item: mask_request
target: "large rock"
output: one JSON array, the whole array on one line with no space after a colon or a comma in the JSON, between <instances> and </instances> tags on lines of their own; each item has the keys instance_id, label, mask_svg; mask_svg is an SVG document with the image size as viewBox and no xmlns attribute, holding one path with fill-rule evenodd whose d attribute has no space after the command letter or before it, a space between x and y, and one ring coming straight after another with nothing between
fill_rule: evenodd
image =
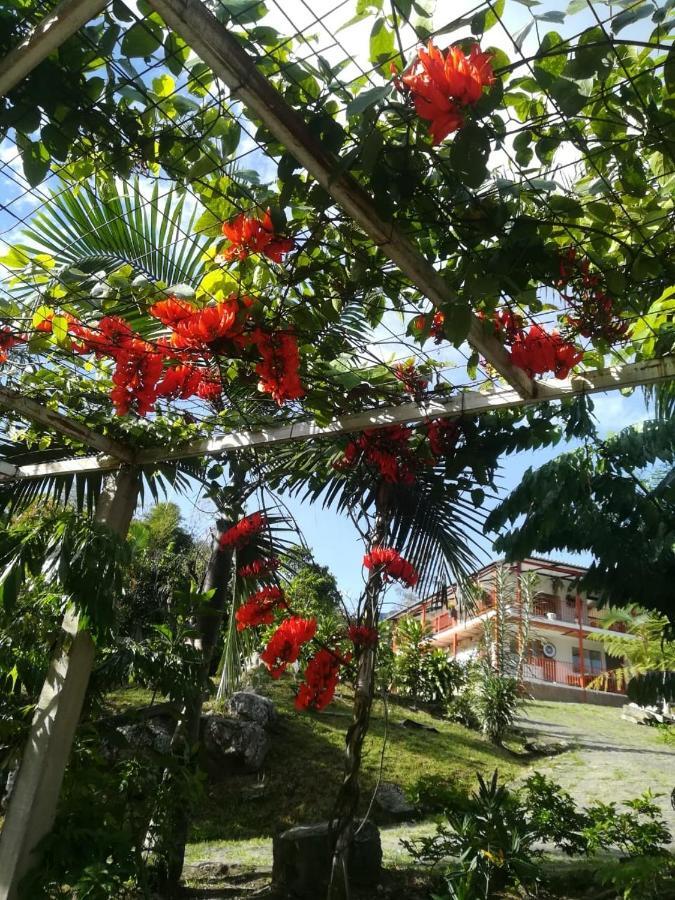
<instances>
[{"instance_id":1,"label":"large rock","mask_svg":"<svg viewBox=\"0 0 675 900\"><path fill-rule=\"evenodd\" d=\"M258 771L262 766L269 748L269 741L264 728L259 724L217 715L202 716L201 727L201 737L208 768L220 772Z\"/></svg>"},{"instance_id":2,"label":"large rock","mask_svg":"<svg viewBox=\"0 0 675 900\"><path fill-rule=\"evenodd\" d=\"M277 713L273 703L270 699L250 691L241 691L233 694L229 703L230 712L238 718L255 723L264 728L273 727L277 721Z\"/></svg>"},{"instance_id":3,"label":"large rock","mask_svg":"<svg viewBox=\"0 0 675 900\"><path fill-rule=\"evenodd\" d=\"M389 782L382 782L377 789L375 796L375 804L387 817L396 821L405 821L415 816L417 811L415 807L406 797L401 787L395 783Z\"/></svg>"},{"instance_id":4,"label":"large rock","mask_svg":"<svg viewBox=\"0 0 675 900\"><path fill-rule=\"evenodd\" d=\"M273 846L273 879L274 885L299 900L313 900L324 895L330 879L332 856L332 846L327 823L294 827L274 837ZM381 875L382 852L379 831L373 823L368 821L355 836L349 855L349 877L352 884L368 887L376 886Z\"/></svg>"}]
</instances>

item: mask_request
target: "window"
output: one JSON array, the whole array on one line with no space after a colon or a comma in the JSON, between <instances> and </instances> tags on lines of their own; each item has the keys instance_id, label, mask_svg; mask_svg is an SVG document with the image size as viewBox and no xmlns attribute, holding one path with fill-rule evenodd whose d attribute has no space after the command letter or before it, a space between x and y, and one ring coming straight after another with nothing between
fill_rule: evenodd
<instances>
[{"instance_id":1,"label":"window","mask_svg":"<svg viewBox=\"0 0 675 900\"><path fill-rule=\"evenodd\" d=\"M587 674L600 674L603 670L603 665L602 652L599 650L584 649L584 655L583 659L584 663L584 672ZM573 667L575 674L581 671L580 665L579 652L579 647L573 647L572 651L573 663Z\"/></svg>"}]
</instances>

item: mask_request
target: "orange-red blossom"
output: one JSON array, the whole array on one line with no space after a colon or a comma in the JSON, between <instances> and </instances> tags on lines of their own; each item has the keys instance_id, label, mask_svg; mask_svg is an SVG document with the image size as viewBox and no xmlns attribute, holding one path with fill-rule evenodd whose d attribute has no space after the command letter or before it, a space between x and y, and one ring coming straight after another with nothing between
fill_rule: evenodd
<instances>
[{"instance_id":1,"label":"orange-red blossom","mask_svg":"<svg viewBox=\"0 0 675 900\"><path fill-rule=\"evenodd\" d=\"M417 114L422 118L430 121L429 131L435 146L451 133L461 128L464 123L464 110L473 105L480 99L484 88L494 82L490 53L483 52L477 44L473 45L467 55L459 46L452 46L443 52L430 40L426 49L420 49L412 69L399 80L410 90Z\"/></svg>"}]
</instances>

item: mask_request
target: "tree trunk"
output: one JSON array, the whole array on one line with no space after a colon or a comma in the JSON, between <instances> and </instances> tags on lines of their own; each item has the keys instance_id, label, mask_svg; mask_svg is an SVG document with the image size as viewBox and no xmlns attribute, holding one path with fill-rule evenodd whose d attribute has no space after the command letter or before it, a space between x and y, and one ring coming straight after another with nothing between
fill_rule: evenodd
<instances>
[{"instance_id":1,"label":"tree trunk","mask_svg":"<svg viewBox=\"0 0 675 900\"><path fill-rule=\"evenodd\" d=\"M235 523L219 519L202 587L203 592L214 590L214 595L207 605L201 608L197 616L196 626L198 633L196 644L201 651L201 660L193 691L185 697L171 743L171 753L176 758L177 768L165 771L160 796L165 808L160 810L160 820L153 823L148 841L154 854L157 876L168 895L172 896L176 891L182 872L190 819L190 805L184 794L184 786L195 767L195 750L198 743L201 716L204 698L208 693L208 682L211 663L223 620L225 606L229 597L229 584L232 574L232 549L220 549L219 541L222 534Z\"/></svg>"},{"instance_id":2,"label":"tree trunk","mask_svg":"<svg viewBox=\"0 0 675 900\"><path fill-rule=\"evenodd\" d=\"M335 842L330 885L328 895L329 900L346 900L349 896L348 864L350 847L353 839L355 822L360 796L360 785L359 781L363 744L368 730L374 691L377 644L364 646L356 656L357 675L353 707L352 721L346 736L344 778L336 799L331 825L331 833ZM379 602L383 587L382 573L373 568L367 582L362 624L376 630L379 616ZM378 491L375 524L369 536L368 550L386 543L388 532L388 485L380 484Z\"/></svg>"}]
</instances>

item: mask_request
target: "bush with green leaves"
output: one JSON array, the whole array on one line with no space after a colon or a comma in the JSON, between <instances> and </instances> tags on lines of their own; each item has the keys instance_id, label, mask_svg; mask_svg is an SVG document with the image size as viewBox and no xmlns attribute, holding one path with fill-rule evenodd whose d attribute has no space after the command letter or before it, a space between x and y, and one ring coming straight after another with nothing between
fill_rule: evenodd
<instances>
[{"instance_id":1,"label":"bush with green leaves","mask_svg":"<svg viewBox=\"0 0 675 900\"><path fill-rule=\"evenodd\" d=\"M475 687L472 693L474 708L482 733L493 743L501 745L506 735L513 725L518 712L523 702L520 693L520 687L516 678L500 675L490 670L485 670Z\"/></svg>"},{"instance_id":2,"label":"bush with green leaves","mask_svg":"<svg viewBox=\"0 0 675 900\"><path fill-rule=\"evenodd\" d=\"M588 845L585 830L588 821L584 813L579 811L571 795L541 773L536 772L526 780L521 796L523 810L531 825L536 830L539 841L556 844L567 855L583 854L587 851Z\"/></svg>"},{"instance_id":3,"label":"bush with green leaves","mask_svg":"<svg viewBox=\"0 0 675 900\"><path fill-rule=\"evenodd\" d=\"M394 662L394 679L396 691L401 695L410 697L417 701L432 704L440 704L449 701L464 681L463 669L457 662L451 659L445 651L430 645L431 629L427 624L407 616L397 622L395 631L396 651Z\"/></svg>"},{"instance_id":4,"label":"bush with green leaves","mask_svg":"<svg viewBox=\"0 0 675 900\"><path fill-rule=\"evenodd\" d=\"M496 771L488 782L478 775L478 789L470 796L468 812L449 810L446 814L446 822L438 825L435 835L403 843L417 862L437 864L449 858L457 859L446 870L445 878L447 893L437 900L484 900L501 895L509 887L534 885L540 877L538 862L539 853L534 846L538 833L524 818L516 796L499 783Z\"/></svg>"}]
</instances>

